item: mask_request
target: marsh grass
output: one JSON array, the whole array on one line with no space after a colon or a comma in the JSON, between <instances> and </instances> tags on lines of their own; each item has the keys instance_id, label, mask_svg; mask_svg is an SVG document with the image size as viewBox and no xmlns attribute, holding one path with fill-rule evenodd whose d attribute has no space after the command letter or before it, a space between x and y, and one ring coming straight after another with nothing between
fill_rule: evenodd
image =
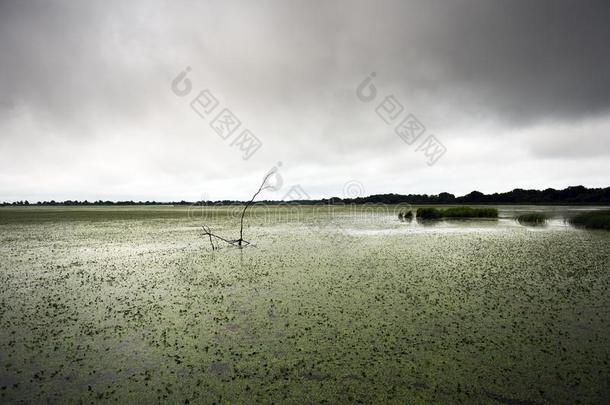
<instances>
[{"instance_id":1,"label":"marsh grass","mask_svg":"<svg viewBox=\"0 0 610 405\"><path fill-rule=\"evenodd\" d=\"M520 224L525 225L532 225L536 226L545 224L548 218L544 213L534 212L536 213L527 213L516 216L515 218Z\"/></svg>"},{"instance_id":2,"label":"marsh grass","mask_svg":"<svg viewBox=\"0 0 610 405\"><path fill-rule=\"evenodd\" d=\"M592 229L601 229L610 230L610 210L601 210L599 211L593 211L582 213L570 219L569 222L574 226L587 228Z\"/></svg>"},{"instance_id":3,"label":"marsh grass","mask_svg":"<svg viewBox=\"0 0 610 405\"><path fill-rule=\"evenodd\" d=\"M442 218L442 210L441 210L437 208L418 208L416 214L418 219L427 220L438 219Z\"/></svg>"},{"instance_id":4,"label":"marsh grass","mask_svg":"<svg viewBox=\"0 0 610 405\"><path fill-rule=\"evenodd\" d=\"M401 212L399 212L398 217L399 220L403 222L410 222L413 218L413 212L410 210L405 213Z\"/></svg>"},{"instance_id":5,"label":"marsh grass","mask_svg":"<svg viewBox=\"0 0 610 405\"><path fill-rule=\"evenodd\" d=\"M495 208L482 208L460 207L454 207L445 209L443 215L448 218L498 218L498 210Z\"/></svg>"},{"instance_id":6,"label":"marsh grass","mask_svg":"<svg viewBox=\"0 0 610 405\"><path fill-rule=\"evenodd\" d=\"M453 207L451 208L442 209L436 208L419 208L417 211L417 217L424 220L447 218L498 218L498 210L495 208L483 208L461 207Z\"/></svg>"}]
</instances>

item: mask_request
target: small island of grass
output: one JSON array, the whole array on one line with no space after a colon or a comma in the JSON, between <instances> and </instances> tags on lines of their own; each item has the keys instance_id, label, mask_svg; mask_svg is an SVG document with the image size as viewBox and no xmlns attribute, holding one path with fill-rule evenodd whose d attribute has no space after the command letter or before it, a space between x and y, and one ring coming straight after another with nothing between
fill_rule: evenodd
<instances>
[{"instance_id":1,"label":"small island of grass","mask_svg":"<svg viewBox=\"0 0 610 405\"><path fill-rule=\"evenodd\" d=\"M531 225L536 226L545 224L547 220L547 216L545 214L537 212L532 213L527 213L519 215L515 218L520 224L525 225Z\"/></svg>"},{"instance_id":2,"label":"small island of grass","mask_svg":"<svg viewBox=\"0 0 610 405\"><path fill-rule=\"evenodd\" d=\"M568 221L574 226L586 228L591 229L601 229L610 230L610 210L601 210L595 211L585 212L577 215Z\"/></svg>"},{"instance_id":3,"label":"small island of grass","mask_svg":"<svg viewBox=\"0 0 610 405\"><path fill-rule=\"evenodd\" d=\"M428 208L419 208L417 211L417 218L427 220L431 219L452 218L498 218L498 210L495 208L483 208L461 207L455 207L443 209L430 207Z\"/></svg>"}]
</instances>

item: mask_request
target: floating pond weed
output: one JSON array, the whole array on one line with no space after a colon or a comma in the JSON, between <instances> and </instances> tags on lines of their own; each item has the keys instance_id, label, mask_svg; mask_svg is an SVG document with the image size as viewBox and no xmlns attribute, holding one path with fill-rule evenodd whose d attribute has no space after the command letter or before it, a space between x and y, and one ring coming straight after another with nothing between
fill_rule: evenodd
<instances>
[{"instance_id":1,"label":"floating pond weed","mask_svg":"<svg viewBox=\"0 0 610 405\"><path fill-rule=\"evenodd\" d=\"M0 366L0 402L93 402L295 402L306 396L313 402L399 402L407 398L417 402L474 402L549 403L565 402L577 395L584 402L603 402L608 367L610 288L610 234L562 226L553 221L538 231L514 223L514 213L501 209L499 221L439 221L431 226L397 221L395 212L371 219L343 213L333 219L340 228L322 226L329 214L313 210L307 220L319 225L315 231L297 220L251 221L247 231L256 248L211 250L199 236L199 219L164 212L102 219L98 213L95 221L48 219L20 223L7 219L2 225L0 252ZM216 231L235 229L234 217L220 216L208 220ZM339 231L350 245L337 243Z\"/></svg>"}]
</instances>

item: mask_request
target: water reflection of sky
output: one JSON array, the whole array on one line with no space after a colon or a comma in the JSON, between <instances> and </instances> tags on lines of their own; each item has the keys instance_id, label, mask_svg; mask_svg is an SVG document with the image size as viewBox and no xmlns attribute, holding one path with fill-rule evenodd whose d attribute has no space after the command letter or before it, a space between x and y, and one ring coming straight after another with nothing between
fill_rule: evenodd
<instances>
[{"instance_id":1,"label":"water reflection of sky","mask_svg":"<svg viewBox=\"0 0 610 405\"><path fill-rule=\"evenodd\" d=\"M375 222L362 217L343 217L342 229L344 233L354 235L386 235L430 233L445 234L494 233L522 230L536 232L564 230L577 230L569 224L567 220L579 212L602 209L608 209L608 207L590 206L496 206L499 211L499 219L449 219L425 221L416 220L401 222L396 218L387 217L382 219L377 218ZM537 212L546 214L549 219L543 225L526 225L518 223L514 218L519 214Z\"/></svg>"},{"instance_id":2,"label":"water reflection of sky","mask_svg":"<svg viewBox=\"0 0 610 405\"><path fill-rule=\"evenodd\" d=\"M410 223L401 223L395 226L377 227L352 227L344 228L344 232L351 235L368 235L372 236L381 235L418 234L426 233L447 234L493 233L499 233L521 229L536 232L552 230L573 230L574 228L562 220L558 219L549 220L546 224L535 226L524 226L511 219L499 219L495 221L465 220L451 220L429 221L423 223L415 220Z\"/></svg>"}]
</instances>

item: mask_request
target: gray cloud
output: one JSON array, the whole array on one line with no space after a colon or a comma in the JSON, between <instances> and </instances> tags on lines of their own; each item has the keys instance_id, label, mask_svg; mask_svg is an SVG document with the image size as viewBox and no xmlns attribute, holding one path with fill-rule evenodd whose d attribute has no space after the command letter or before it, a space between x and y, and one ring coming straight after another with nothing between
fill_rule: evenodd
<instances>
[{"instance_id":1,"label":"gray cloud","mask_svg":"<svg viewBox=\"0 0 610 405\"><path fill-rule=\"evenodd\" d=\"M341 179L363 178L371 192L464 192L494 183L497 191L523 185L531 180L525 173L493 183L497 161L527 164L539 173L537 187L562 186L567 179L589 185L605 185L603 175L582 173L583 161L609 158L610 56L606 42L610 35L610 6L604 1L387 1L186 1L97 1L4 1L0 5L0 51L3 56L0 83L0 199L43 198L130 198L196 198L213 184L216 197L243 197L249 192L238 189L281 160L285 176L308 185L312 195L342 188ZM169 82L188 65L195 90L208 88L265 142L262 150L247 162L190 110L187 99L179 99L169 90ZM415 113L448 147L447 154L433 169L374 114L374 106L361 103L355 96L355 87L373 70L381 96L393 93L409 112ZM562 172L580 164L576 178ZM468 177L482 170L488 177Z\"/></svg>"}]
</instances>

